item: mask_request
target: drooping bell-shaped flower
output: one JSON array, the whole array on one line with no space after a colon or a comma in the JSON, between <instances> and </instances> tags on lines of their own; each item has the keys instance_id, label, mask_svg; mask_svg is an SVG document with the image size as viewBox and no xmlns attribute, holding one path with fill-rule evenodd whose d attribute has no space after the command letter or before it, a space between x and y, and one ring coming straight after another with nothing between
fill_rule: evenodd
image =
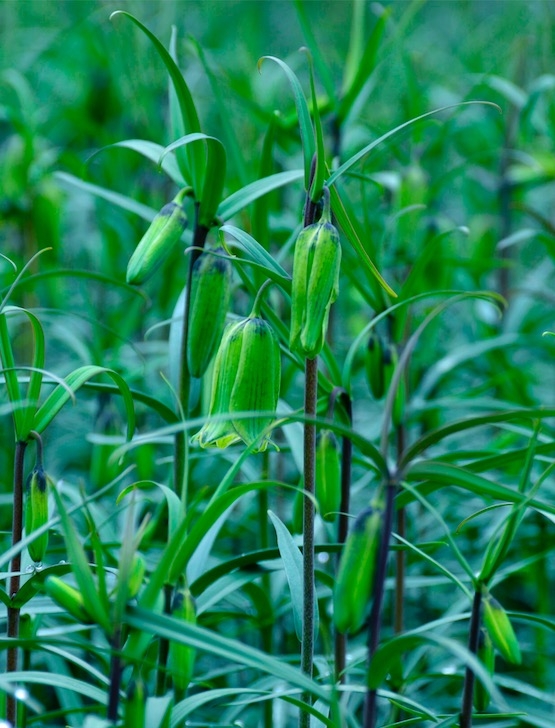
<instances>
[{"instance_id":1,"label":"drooping bell-shaped flower","mask_svg":"<svg viewBox=\"0 0 555 728\"><path fill-rule=\"evenodd\" d=\"M208 418L204 426L192 439L203 447L215 447L224 448L234 443L242 441L247 445L256 444L254 452L265 450L270 441L269 434L263 433L273 421L279 395L280 375L280 354L278 340L271 326L256 314L241 321L228 325L224 333L215 359L211 400Z\"/></svg>"},{"instance_id":2,"label":"drooping bell-shaped flower","mask_svg":"<svg viewBox=\"0 0 555 728\"><path fill-rule=\"evenodd\" d=\"M189 373L198 379L204 374L221 340L231 293L231 284L232 268L230 260L221 256L225 253L222 247L214 251L216 255L204 251L194 263L192 273L190 310L187 347L187 358Z\"/></svg>"}]
</instances>

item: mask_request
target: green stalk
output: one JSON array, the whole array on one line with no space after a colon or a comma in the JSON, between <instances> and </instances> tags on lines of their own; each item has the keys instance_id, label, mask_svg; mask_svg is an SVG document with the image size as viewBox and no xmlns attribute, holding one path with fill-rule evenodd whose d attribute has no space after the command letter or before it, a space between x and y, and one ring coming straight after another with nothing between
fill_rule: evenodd
<instances>
[{"instance_id":1,"label":"green stalk","mask_svg":"<svg viewBox=\"0 0 555 728\"><path fill-rule=\"evenodd\" d=\"M381 624L381 615L387 570L387 564L391 538L394 510L394 500L398 485L390 480L386 486L386 505L384 517L384 523L380 545L372 598L372 606L369 623L368 638L368 653L369 669L371 669L372 658L378 648ZM368 689L366 695L363 724L364 728L374 728L376 724L377 712L377 689Z\"/></svg>"},{"instance_id":2,"label":"green stalk","mask_svg":"<svg viewBox=\"0 0 555 728\"><path fill-rule=\"evenodd\" d=\"M12 529L12 547L21 542L23 526L23 481L24 459L27 442L23 441L16 441L14 464L13 518ZM11 575L9 585L9 594L11 598L15 597L20 587L21 553L19 551L13 558L11 564ZM7 612L7 637L16 639L19 637L20 608L9 606ZM17 704L14 695L8 695L6 703L6 718L13 726L17 726ZM18 668L18 647L8 647L6 672L16 672Z\"/></svg>"},{"instance_id":3,"label":"green stalk","mask_svg":"<svg viewBox=\"0 0 555 728\"><path fill-rule=\"evenodd\" d=\"M159 642L157 671L155 692L156 696L164 696L166 689L166 685L167 665L169 653L169 640L165 638L160 638ZM164 614L171 615L171 609L173 593L173 587L170 585L165 585L164 590Z\"/></svg>"},{"instance_id":4,"label":"green stalk","mask_svg":"<svg viewBox=\"0 0 555 728\"><path fill-rule=\"evenodd\" d=\"M307 676L312 676L313 668L314 638L314 507L313 499L315 490L316 429L314 424L304 423L304 486L306 493L303 504L303 613L301 659L301 669ZM304 406L305 416L313 418L316 414L318 375L318 362L317 358L305 360L305 395ZM299 728L310 728L310 713L301 710L299 718ZM304 692L301 701L309 705L311 701L311 694Z\"/></svg>"},{"instance_id":5,"label":"green stalk","mask_svg":"<svg viewBox=\"0 0 555 728\"><path fill-rule=\"evenodd\" d=\"M304 445L303 462L305 495L303 501L303 608L301 650L301 670L311 678L313 671L314 637L314 513L316 442L316 425L304 422ZM306 418L314 418L316 414L318 382L318 358L305 360L305 380L304 411ZM303 223L304 227L313 224L316 217L317 207L307 192ZM310 728L311 714L301 709L299 716L299 728ZM310 705L312 700L310 693L304 692L300 698L303 703ZM315 161L313 160L311 174L311 185L315 170Z\"/></svg>"},{"instance_id":6,"label":"green stalk","mask_svg":"<svg viewBox=\"0 0 555 728\"><path fill-rule=\"evenodd\" d=\"M258 493L258 525L260 536L260 545L261 549L266 549L270 546L268 517L269 501L268 489L261 489ZM267 654L273 654L273 630L271 624L264 624L261 629L261 644L263 651ZM263 702L263 720L265 728L272 728L273 720L273 703L270 699ZM262 455L262 459L261 480L267 480L269 476L269 453L267 449ZM261 578L261 584L265 593L270 597L271 591L271 579L270 574L265 572Z\"/></svg>"},{"instance_id":7,"label":"green stalk","mask_svg":"<svg viewBox=\"0 0 555 728\"><path fill-rule=\"evenodd\" d=\"M342 437L341 467L341 492L340 511L338 521L338 533L337 540L339 544L343 544L347 537L349 525L350 494L351 484L352 454L352 443L350 437ZM341 684L346 682L345 670L346 664L346 654L347 636L335 630L334 639L335 669L335 680ZM346 391L342 390L340 395L347 414L348 423L352 426L352 400ZM337 551L336 560L336 571L339 566L341 551Z\"/></svg>"},{"instance_id":8,"label":"green stalk","mask_svg":"<svg viewBox=\"0 0 555 728\"><path fill-rule=\"evenodd\" d=\"M107 719L115 725L118 721L118 712L120 693L122 665L121 658L121 626L117 626L115 630L111 642L110 680L108 702Z\"/></svg>"},{"instance_id":9,"label":"green stalk","mask_svg":"<svg viewBox=\"0 0 555 728\"><path fill-rule=\"evenodd\" d=\"M189 263L183 313L183 324L180 357L180 373L178 387L178 396L185 419L189 417L190 407L190 393L191 377L188 369L187 358L187 352L189 328L189 317L193 269L194 264L199 257L205 245L209 230L206 226L198 224L199 203L195 205L195 226L193 236L193 249L189 257ZM175 481L174 488L180 495L185 511L188 498L188 440L184 431L175 435L174 476Z\"/></svg>"},{"instance_id":10,"label":"green stalk","mask_svg":"<svg viewBox=\"0 0 555 728\"><path fill-rule=\"evenodd\" d=\"M459 728L472 728L473 695L475 676L473 670L467 666L465 673ZM481 583L475 585L475 591L472 608L470 623L468 649L473 655L477 654L479 642L480 625L481 617L480 613L482 594Z\"/></svg>"},{"instance_id":11,"label":"green stalk","mask_svg":"<svg viewBox=\"0 0 555 728\"><path fill-rule=\"evenodd\" d=\"M405 550L401 548L396 553L395 592L394 629L396 634L402 633L404 628L404 601L405 579ZM400 463L404 453L405 433L404 425L400 424L396 429L397 447L397 463ZM406 516L405 507L397 509L397 533L403 538L405 537L406 527Z\"/></svg>"}]
</instances>

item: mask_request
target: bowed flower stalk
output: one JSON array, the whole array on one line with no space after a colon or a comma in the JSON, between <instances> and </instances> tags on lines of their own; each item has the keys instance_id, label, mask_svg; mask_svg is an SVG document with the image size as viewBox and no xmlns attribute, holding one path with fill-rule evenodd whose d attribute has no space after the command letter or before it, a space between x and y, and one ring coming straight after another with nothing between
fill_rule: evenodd
<instances>
[{"instance_id":1,"label":"bowed flower stalk","mask_svg":"<svg viewBox=\"0 0 555 728\"><path fill-rule=\"evenodd\" d=\"M270 441L270 434L263 434L273 420L278 401L281 369L279 343L271 325L258 316L260 294L250 316L238 322L229 324L225 330L215 359L211 399L208 418L203 427L191 440L204 448L211 447L223 448L242 441L248 446L257 443L254 452L265 451Z\"/></svg>"},{"instance_id":2,"label":"bowed flower stalk","mask_svg":"<svg viewBox=\"0 0 555 728\"><path fill-rule=\"evenodd\" d=\"M336 299L339 291L339 275L341 256L339 233L331 221L330 197L328 188L324 188L324 207L319 221L304 228L296 240L293 265L290 342L290 350L310 359L314 359L320 352L324 344L331 305Z\"/></svg>"}]
</instances>

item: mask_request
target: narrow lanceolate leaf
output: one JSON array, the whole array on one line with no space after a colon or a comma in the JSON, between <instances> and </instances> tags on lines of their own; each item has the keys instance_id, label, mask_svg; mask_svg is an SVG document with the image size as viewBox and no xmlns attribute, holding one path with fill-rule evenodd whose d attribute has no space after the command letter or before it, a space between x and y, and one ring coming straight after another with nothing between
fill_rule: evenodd
<instances>
[{"instance_id":1,"label":"narrow lanceolate leaf","mask_svg":"<svg viewBox=\"0 0 555 728\"><path fill-rule=\"evenodd\" d=\"M314 132L307 103L299 80L290 67L280 59L273 56L263 56L258 63L259 71L262 63L266 59L271 60L279 65L285 73L291 86L296 107L299 124L303 151L305 179L305 189L308 190L310 181L310 169L315 150Z\"/></svg>"},{"instance_id":2,"label":"narrow lanceolate leaf","mask_svg":"<svg viewBox=\"0 0 555 728\"><path fill-rule=\"evenodd\" d=\"M270 192L297 181L303 178L304 170L293 170L291 171L281 172L258 179L235 192L221 202L217 211L217 217L227 221L250 204Z\"/></svg>"},{"instance_id":3,"label":"narrow lanceolate leaf","mask_svg":"<svg viewBox=\"0 0 555 728\"><path fill-rule=\"evenodd\" d=\"M15 306L5 306L0 313L0 359L5 371L5 378L8 395L12 409L17 439L21 441L27 440L30 432L33 428L32 424L34 415L41 389L45 359L45 348L44 333L39 319L30 311ZM11 338L7 323L7 317L18 314L24 314L31 325L33 336L33 356L28 385L25 394L22 393L19 382L11 342Z\"/></svg>"},{"instance_id":4,"label":"narrow lanceolate leaf","mask_svg":"<svg viewBox=\"0 0 555 728\"><path fill-rule=\"evenodd\" d=\"M47 398L35 414L31 429L41 434L65 404L73 398L73 394L77 391L91 379L101 374L106 374L112 378L117 386L123 398L127 416L127 437L131 440L135 427L135 415L132 395L126 382L117 372L103 367L89 365L76 369L65 378L65 384L57 386Z\"/></svg>"},{"instance_id":5,"label":"narrow lanceolate leaf","mask_svg":"<svg viewBox=\"0 0 555 728\"><path fill-rule=\"evenodd\" d=\"M185 691L188 687L191 681L193 674L196 651L194 648L180 642L170 641L168 668L172 679L174 687L181 691ZM184 588L176 591L173 599L171 612L172 616L186 624L196 624L196 613L194 601L188 589Z\"/></svg>"},{"instance_id":6,"label":"narrow lanceolate leaf","mask_svg":"<svg viewBox=\"0 0 555 728\"><path fill-rule=\"evenodd\" d=\"M378 282L382 289L395 299L398 295L385 280L372 260L363 245L355 227L346 211L335 185L330 190L333 212L343 232L355 250L364 265ZM375 294L376 301L374 307L377 311L381 308L379 290Z\"/></svg>"},{"instance_id":7,"label":"narrow lanceolate leaf","mask_svg":"<svg viewBox=\"0 0 555 728\"><path fill-rule=\"evenodd\" d=\"M227 224L220 227L220 235L224 234L233 238L247 255L249 261L251 261L263 270L267 276L277 283L288 292L291 290L291 279L283 267L250 235L241 229L231 225ZM226 247L231 247L231 243L226 240Z\"/></svg>"},{"instance_id":8,"label":"narrow lanceolate leaf","mask_svg":"<svg viewBox=\"0 0 555 728\"><path fill-rule=\"evenodd\" d=\"M355 165L380 144L400 131L421 120L439 113L471 104L480 104L493 107L500 111L500 109L496 104L486 101L469 101L438 108L414 118L392 129L377 139L367 145L345 162L329 176L325 183L329 188L333 185L346 173Z\"/></svg>"},{"instance_id":9,"label":"narrow lanceolate leaf","mask_svg":"<svg viewBox=\"0 0 555 728\"><path fill-rule=\"evenodd\" d=\"M89 159L89 161L98 154L110 149L119 148L129 149L140 154L147 159L159 166L177 186L182 187L186 186L186 182L181 173L176 163L175 157L168 155L164 157L162 162L159 161L164 152L164 146L151 141L140 139L128 139L105 146L95 152Z\"/></svg>"},{"instance_id":10,"label":"narrow lanceolate leaf","mask_svg":"<svg viewBox=\"0 0 555 728\"><path fill-rule=\"evenodd\" d=\"M85 552L74 526L69 517L60 495L54 487L53 492L60 518L69 561L72 566L73 573L88 613L93 617L95 622L104 630L107 635L111 635L113 626L109 616L108 604L101 599Z\"/></svg>"},{"instance_id":11,"label":"narrow lanceolate leaf","mask_svg":"<svg viewBox=\"0 0 555 728\"><path fill-rule=\"evenodd\" d=\"M312 113L314 121L314 130L316 145L316 158L314 174L309 192L310 198L315 204L320 200L323 191L326 167L323 131L320 116L314 78L314 73L312 56L309 50L305 49L309 62L310 81L312 104Z\"/></svg>"},{"instance_id":12,"label":"narrow lanceolate leaf","mask_svg":"<svg viewBox=\"0 0 555 728\"><path fill-rule=\"evenodd\" d=\"M282 522L272 511L267 511L276 532L278 547L283 563L285 572L291 595L291 602L293 613L295 629L298 639L302 641L302 631L303 617L302 613L303 595L303 560L301 552L287 528ZM318 630L318 622L317 599L314 599L315 610L314 617L314 636L316 637Z\"/></svg>"},{"instance_id":13,"label":"narrow lanceolate leaf","mask_svg":"<svg viewBox=\"0 0 555 728\"><path fill-rule=\"evenodd\" d=\"M308 691L316 697L321 699L328 704L331 698L329 689L286 662L237 640L224 637L214 631L196 625L184 623L166 615L156 614L138 607L129 607L125 621L134 628L189 645L200 651L214 655L233 664L237 664L259 670L300 689Z\"/></svg>"},{"instance_id":14,"label":"narrow lanceolate leaf","mask_svg":"<svg viewBox=\"0 0 555 728\"><path fill-rule=\"evenodd\" d=\"M193 98L180 70L170 54L152 32L131 14L125 11L118 10L111 14L110 19L118 15L126 15L149 38L162 60L171 78L177 98L182 118L183 132L188 133L201 132L200 124ZM178 162L183 176L189 181L197 196L202 186L205 161L205 150L199 145L194 145L188 149L186 158L178 157Z\"/></svg>"}]
</instances>

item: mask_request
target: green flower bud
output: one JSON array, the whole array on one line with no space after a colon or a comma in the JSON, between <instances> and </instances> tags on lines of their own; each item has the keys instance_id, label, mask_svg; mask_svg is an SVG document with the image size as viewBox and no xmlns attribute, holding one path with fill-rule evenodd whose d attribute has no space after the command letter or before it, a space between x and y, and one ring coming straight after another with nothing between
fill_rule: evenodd
<instances>
[{"instance_id":1,"label":"green flower bud","mask_svg":"<svg viewBox=\"0 0 555 728\"><path fill-rule=\"evenodd\" d=\"M80 591L64 582L63 580L55 576L50 576L45 580L44 587L45 591L51 599L80 622L87 623L93 623L94 621L85 606L84 600Z\"/></svg>"},{"instance_id":2,"label":"green flower bud","mask_svg":"<svg viewBox=\"0 0 555 728\"><path fill-rule=\"evenodd\" d=\"M364 625L369 609L382 530L383 516L383 505L381 501L364 510L355 520L353 527L346 540L340 560L333 597L334 611L333 617L337 631L355 633Z\"/></svg>"},{"instance_id":3,"label":"green flower bud","mask_svg":"<svg viewBox=\"0 0 555 728\"><path fill-rule=\"evenodd\" d=\"M48 509L47 476L41 466L36 466L28 477L26 487L25 512L25 532L28 537L35 531L46 524L49 516ZM29 555L34 562L38 563L42 562L48 546L48 532L46 531L37 537L28 544Z\"/></svg>"},{"instance_id":4,"label":"green flower bud","mask_svg":"<svg viewBox=\"0 0 555 728\"><path fill-rule=\"evenodd\" d=\"M187 190L183 189L177 194L173 201L164 206L156 216L136 248L127 266L127 283L134 285L140 285L151 277L169 255L179 241L187 223L187 217L182 206Z\"/></svg>"},{"instance_id":5,"label":"green flower bud","mask_svg":"<svg viewBox=\"0 0 555 728\"><path fill-rule=\"evenodd\" d=\"M311 359L318 355L324 344L331 304L336 300L339 290L339 275L341 256L341 250L338 230L330 223L331 216L328 200L320 221L303 229L298 236L295 247L293 266L291 312L290 350Z\"/></svg>"},{"instance_id":6,"label":"green flower bud","mask_svg":"<svg viewBox=\"0 0 555 728\"><path fill-rule=\"evenodd\" d=\"M325 429L319 435L316 448L315 489L315 495L322 517L327 521L334 521L340 506L341 498L341 456L336 437L331 430Z\"/></svg>"},{"instance_id":7,"label":"green flower bud","mask_svg":"<svg viewBox=\"0 0 555 728\"><path fill-rule=\"evenodd\" d=\"M168 668L171 675L174 687L181 691L185 691L188 687L193 675L196 650L190 646L177 642L171 641L169 649ZM175 593L172 605L172 616L189 624L196 624L196 614L194 601L188 589L181 589Z\"/></svg>"},{"instance_id":8,"label":"green flower bud","mask_svg":"<svg viewBox=\"0 0 555 728\"><path fill-rule=\"evenodd\" d=\"M269 443L269 435L264 436L260 442L263 432L273 421L279 395L280 375L280 354L278 341L270 325L258 316L252 316L242 321L231 324L225 330L215 359L211 401L208 420L200 431L192 438L203 447L226 447L241 440L247 445L258 443L255 451L264 451ZM266 416L237 417L238 414L266 412Z\"/></svg>"},{"instance_id":9,"label":"green flower bud","mask_svg":"<svg viewBox=\"0 0 555 728\"><path fill-rule=\"evenodd\" d=\"M209 253L202 253L193 266L192 276L187 355L188 369L192 376L199 378L204 374L221 340L231 293L232 264L228 259L215 256ZM220 247L214 252L223 254L224 250Z\"/></svg>"},{"instance_id":10,"label":"green flower bud","mask_svg":"<svg viewBox=\"0 0 555 728\"><path fill-rule=\"evenodd\" d=\"M487 630L482 628L480 632L477 656L484 666L490 675L494 675L495 661L495 654L492 641ZM473 700L476 711L482 713L486 711L490 702L490 694L480 680L475 683Z\"/></svg>"},{"instance_id":11,"label":"green flower bud","mask_svg":"<svg viewBox=\"0 0 555 728\"><path fill-rule=\"evenodd\" d=\"M494 645L498 650L505 660L514 664L521 664L521 654L517 638L508 616L500 603L486 592L483 598L483 616L484 624Z\"/></svg>"}]
</instances>

